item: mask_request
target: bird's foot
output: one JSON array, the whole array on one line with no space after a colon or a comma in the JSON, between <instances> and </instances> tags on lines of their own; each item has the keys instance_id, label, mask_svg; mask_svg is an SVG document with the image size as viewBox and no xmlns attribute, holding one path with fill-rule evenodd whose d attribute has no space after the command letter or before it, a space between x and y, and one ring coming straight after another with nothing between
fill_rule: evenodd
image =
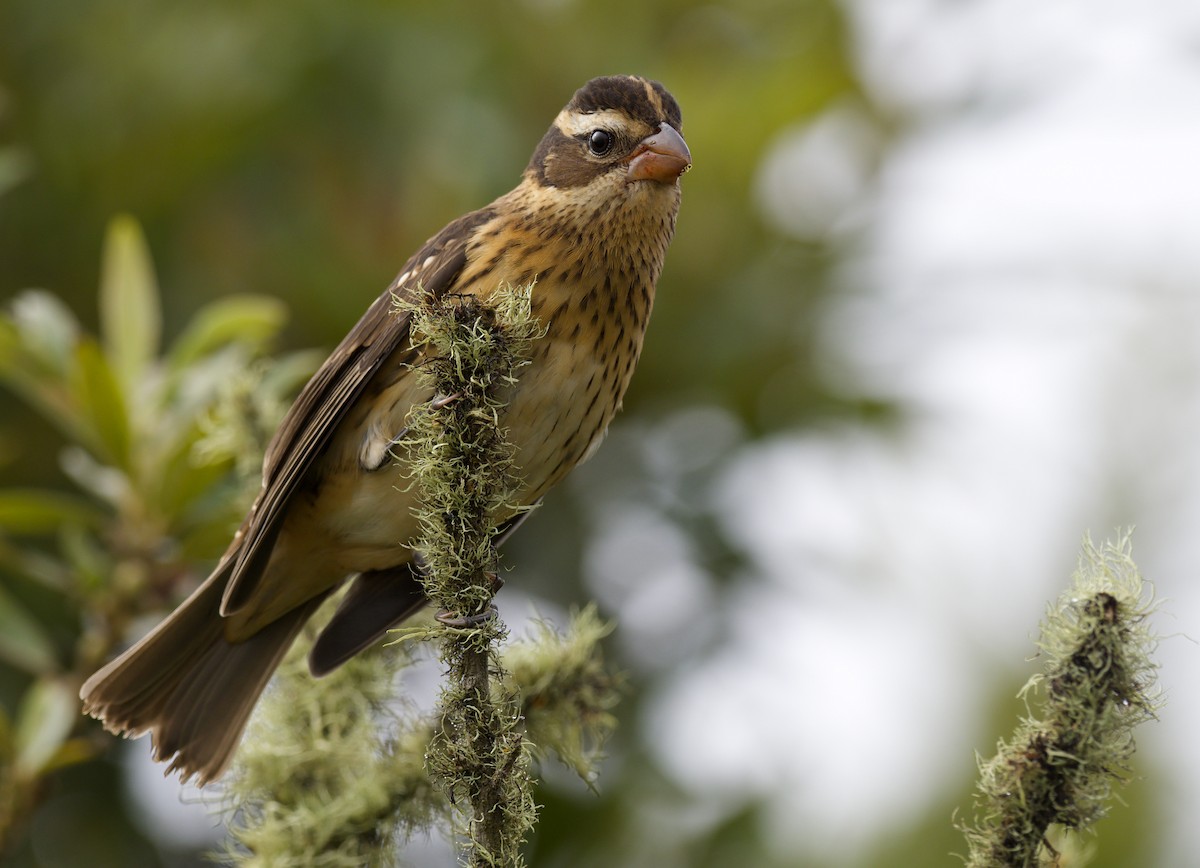
<instances>
[{"instance_id":1,"label":"bird's foot","mask_svg":"<svg viewBox=\"0 0 1200 868\"><path fill-rule=\"evenodd\" d=\"M461 616L444 609L437 612L434 618L442 625L456 629L471 629L495 619L498 615L497 607L492 603L484 611L471 615Z\"/></svg>"}]
</instances>

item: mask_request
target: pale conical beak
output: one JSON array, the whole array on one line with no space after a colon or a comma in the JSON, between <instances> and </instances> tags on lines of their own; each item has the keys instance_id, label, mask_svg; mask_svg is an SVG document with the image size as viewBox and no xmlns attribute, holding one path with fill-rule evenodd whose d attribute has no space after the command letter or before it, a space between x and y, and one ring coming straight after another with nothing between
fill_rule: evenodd
<instances>
[{"instance_id":1,"label":"pale conical beak","mask_svg":"<svg viewBox=\"0 0 1200 868\"><path fill-rule=\"evenodd\" d=\"M629 158L628 180L632 181L639 180L651 180L663 183L673 183L685 172L691 168L691 157L690 152L682 136L670 125L664 122L660 126L659 131L641 141Z\"/></svg>"}]
</instances>

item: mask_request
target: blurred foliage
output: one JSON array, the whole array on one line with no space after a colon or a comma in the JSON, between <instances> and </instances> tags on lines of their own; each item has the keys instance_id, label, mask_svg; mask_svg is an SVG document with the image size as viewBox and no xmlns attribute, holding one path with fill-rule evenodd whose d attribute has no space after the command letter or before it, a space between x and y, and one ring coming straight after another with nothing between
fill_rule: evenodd
<instances>
[{"instance_id":1,"label":"blurred foliage","mask_svg":"<svg viewBox=\"0 0 1200 868\"><path fill-rule=\"evenodd\" d=\"M255 364L284 323L282 304L259 296L227 296L200 309L172 344L162 352L159 290L141 230L130 217L117 217L105 239L99 302L101 337L90 336L55 296L33 290L19 295L0 316L0 381L55 427L67 443L60 464L74 491L10 487L0 491L0 659L8 666L0 724L0 843L17 841L52 772L95 756L107 746L80 715L77 694L81 681L110 656L137 617L157 611L176 598L194 568L219 554L250 493L243 454L259 456L280 415L284 400L310 372L315 361L309 353L284 356L268 370ZM242 421L238 427L212 421L233 416Z\"/></svg>"}]
</instances>

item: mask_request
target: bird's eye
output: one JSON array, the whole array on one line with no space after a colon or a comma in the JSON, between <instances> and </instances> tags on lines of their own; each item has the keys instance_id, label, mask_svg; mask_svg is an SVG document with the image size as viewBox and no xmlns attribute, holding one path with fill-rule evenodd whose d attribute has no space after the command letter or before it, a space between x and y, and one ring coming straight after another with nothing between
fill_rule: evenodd
<instances>
[{"instance_id":1,"label":"bird's eye","mask_svg":"<svg viewBox=\"0 0 1200 868\"><path fill-rule=\"evenodd\" d=\"M606 130L602 129L596 129L589 134L587 141L589 149L594 156L604 156L612 149L614 141L613 134Z\"/></svg>"}]
</instances>

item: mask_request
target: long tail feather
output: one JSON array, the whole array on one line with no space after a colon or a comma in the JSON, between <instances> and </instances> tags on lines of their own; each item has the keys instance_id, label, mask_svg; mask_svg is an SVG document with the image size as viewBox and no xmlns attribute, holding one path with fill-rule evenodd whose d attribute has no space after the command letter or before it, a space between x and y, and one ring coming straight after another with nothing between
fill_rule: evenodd
<instances>
[{"instance_id":1,"label":"long tail feather","mask_svg":"<svg viewBox=\"0 0 1200 868\"><path fill-rule=\"evenodd\" d=\"M254 705L298 632L325 595L294 609L248 639L235 644L226 640L219 608L232 563L223 563L176 611L130 649L94 674L79 691L85 712L102 720L108 730L133 736L150 732L156 760L173 759L167 773L178 770L183 781L195 776L202 785L220 776L229 764Z\"/></svg>"}]
</instances>

